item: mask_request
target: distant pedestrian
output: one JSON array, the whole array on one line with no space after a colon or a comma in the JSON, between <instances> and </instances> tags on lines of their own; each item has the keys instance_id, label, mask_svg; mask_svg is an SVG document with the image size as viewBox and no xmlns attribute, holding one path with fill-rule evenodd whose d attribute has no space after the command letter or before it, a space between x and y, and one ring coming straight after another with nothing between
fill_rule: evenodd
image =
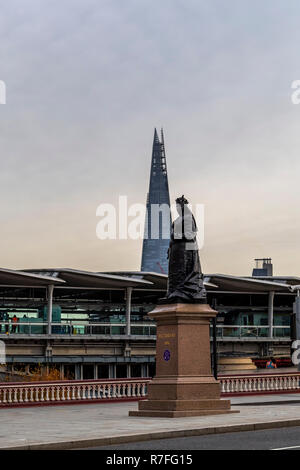
<instances>
[{"instance_id":1,"label":"distant pedestrian","mask_svg":"<svg viewBox=\"0 0 300 470\"><path fill-rule=\"evenodd\" d=\"M274 369L277 368L276 361L275 362L274 358L271 358L268 362L267 360L266 367L266 368L270 369Z\"/></svg>"},{"instance_id":2,"label":"distant pedestrian","mask_svg":"<svg viewBox=\"0 0 300 470\"><path fill-rule=\"evenodd\" d=\"M18 319L16 315L14 315L12 319L12 333L17 333L17 327Z\"/></svg>"}]
</instances>

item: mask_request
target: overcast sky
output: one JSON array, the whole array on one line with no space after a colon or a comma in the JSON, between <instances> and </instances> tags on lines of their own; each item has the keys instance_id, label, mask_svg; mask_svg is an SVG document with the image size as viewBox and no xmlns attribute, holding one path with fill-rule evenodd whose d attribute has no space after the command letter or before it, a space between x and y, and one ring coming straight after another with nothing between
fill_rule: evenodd
<instances>
[{"instance_id":1,"label":"overcast sky","mask_svg":"<svg viewBox=\"0 0 300 470\"><path fill-rule=\"evenodd\" d=\"M47 267L68 267L96 270L132 270L140 268L141 241L100 241L96 236L96 207L102 203L116 203L119 195L128 195L130 202L145 203L148 187L154 126L164 126L171 199L184 193L191 203L205 203L205 244L200 253L203 271L246 275L251 274L254 257L273 257L275 274L300 275L300 107L291 103L291 83L300 78L300 5L299 0L118 0L11 0L0 5L0 77L7 85L7 104L0 107L1 170L0 174L1 218L1 267L14 268Z\"/></svg>"}]
</instances>

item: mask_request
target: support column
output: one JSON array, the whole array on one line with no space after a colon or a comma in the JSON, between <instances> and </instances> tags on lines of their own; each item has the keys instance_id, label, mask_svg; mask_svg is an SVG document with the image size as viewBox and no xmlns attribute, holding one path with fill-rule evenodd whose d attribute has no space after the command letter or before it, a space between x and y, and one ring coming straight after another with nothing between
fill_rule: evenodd
<instances>
[{"instance_id":1,"label":"support column","mask_svg":"<svg viewBox=\"0 0 300 470\"><path fill-rule=\"evenodd\" d=\"M116 378L116 364L112 363L113 364L109 364L109 378Z\"/></svg>"},{"instance_id":2,"label":"support column","mask_svg":"<svg viewBox=\"0 0 300 470\"><path fill-rule=\"evenodd\" d=\"M269 292L268 307L268 325L269 329L268 336L269 338L273 338L273 319L274 313L273 315L274 307L274 291L270 291L272 292Z\"/></svg>"},{"instance_id":3,"label":"support column","mask_svg":"<svg viewBox=\"0 0 300 470\"><path fill-rule=\"evenodd\" d=\"M48 334L51 335L52 331L51 325L52 323L52 313L53 299L53 295L54 285L49 285L48 288Z\"/></svg>"},{"instance_id":4,"label":"support column","mask_svg":"<svg viewBox=\"0 0 300 470\"><path fill-rule=\"evenodd\" d=\"M130 317L131 313L131 303L132 291L132 287L128 287L127 289L126 287L126 328L125 333L126 335L130 335L131 333L131 321Z\"/></svg>"}]
</instances>

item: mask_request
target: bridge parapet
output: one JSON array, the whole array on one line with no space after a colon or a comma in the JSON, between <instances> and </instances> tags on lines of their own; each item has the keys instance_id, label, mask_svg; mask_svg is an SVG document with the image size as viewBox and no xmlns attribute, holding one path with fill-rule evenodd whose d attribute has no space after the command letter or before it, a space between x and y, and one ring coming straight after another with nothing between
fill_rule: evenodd
<instances>
[{"instance_id":1,"label":"bridge parapet","mask_svg":"<svg viewBox=\"0 0 300 470\"><path fill-rule=\"evenodd\" d=\"M151 378L128 378L126 379L110 379L70 381L16 383L0 383L0 407L30 406L78 404L96 402L100 403L122 401L135 401L147 399L147 388ZM300 393L300 372L292 372L290 373L266 373L241 375L219 376L222 397L232 396L253 395L277 393Z\"/></svg>"}]
</instances>

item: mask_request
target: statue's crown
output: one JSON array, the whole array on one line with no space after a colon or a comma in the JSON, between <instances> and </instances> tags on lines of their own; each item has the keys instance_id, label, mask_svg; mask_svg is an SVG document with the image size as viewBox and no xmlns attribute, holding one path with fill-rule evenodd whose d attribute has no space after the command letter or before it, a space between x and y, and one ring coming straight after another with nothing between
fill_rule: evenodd
<instances>
[{"instance_id":1,"label":"statue's crown","mask_svg":"<svg viewBox=\"0 0 300 470\"><path fill-rule=\"evenodd\" d=\"M180 204L182 206L189 203L187 199L186 199L183 194L181 197L176 199L176 204Z\"/></svg>"}]
</instances>

